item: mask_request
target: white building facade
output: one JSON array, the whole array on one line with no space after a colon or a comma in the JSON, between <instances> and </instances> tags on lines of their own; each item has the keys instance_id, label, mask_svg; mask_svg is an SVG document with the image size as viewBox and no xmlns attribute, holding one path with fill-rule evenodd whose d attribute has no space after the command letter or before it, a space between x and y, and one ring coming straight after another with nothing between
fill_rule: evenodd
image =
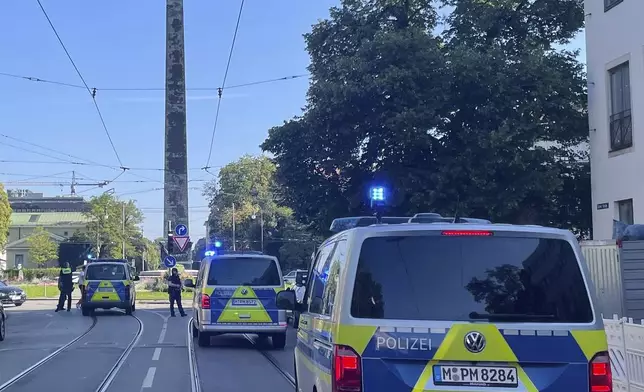
<instances>
[{"instance_id":1,"label":"white building facade","mask_svg":"<svg viewBox=\"0 0 644 392\"><path fill-rule=\"evenodd\" d=\"M593 213L593 239L600 240L613 238L613 219L629 224L637 223L644 224L644 137L641 132L644 127L644 18L644 0L585 0L586 39L591 166Z\"/></svg>"}]
</instances>

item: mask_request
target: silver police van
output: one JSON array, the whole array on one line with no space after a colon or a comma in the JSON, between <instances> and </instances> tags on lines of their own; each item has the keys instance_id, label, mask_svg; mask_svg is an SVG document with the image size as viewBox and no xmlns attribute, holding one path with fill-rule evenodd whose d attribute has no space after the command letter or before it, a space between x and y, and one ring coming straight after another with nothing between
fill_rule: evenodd
<instances>
[{"instance_id":1,"label":"silver police van","mask_svg":"<svg viewBox=\"0 0 644 392\"><path fill-rule=\"evenodd\" d=\"M303 303L298 304L292 291L278 293L278 307L299 312L300 318L294 355L297 390L302 392L363 391L522 391L527 392L612 391L611 370L605 331L578 242L570 231L544 227L494 224L466 218L445 218L426 213L396 224L373 224L373 217L361 217L331 225L343 230L324 242L317 251L310 272Z\"/></svg>"}]
</instances>

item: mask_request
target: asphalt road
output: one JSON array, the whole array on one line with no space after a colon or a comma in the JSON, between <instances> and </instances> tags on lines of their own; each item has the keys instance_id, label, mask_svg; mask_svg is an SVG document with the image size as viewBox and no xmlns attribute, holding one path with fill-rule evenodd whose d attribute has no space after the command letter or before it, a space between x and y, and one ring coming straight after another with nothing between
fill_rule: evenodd
<instances>
[{"instance_id":1,"label":"asphalt road","mask_svg":"<svg viewBox=\"0 0 644 392\"><path fill-rule=\"evenodd\" d=\"M39 392L53 390L63 390L67 392L95 392L108 380L101 392L139 392L145 390L165 392L178 392L191 391L191 373L196 371L199 376L202 391L237 392L252 390L275 391L294 391L293 386L281 372L276 369L276 365L292 377L295 331L290 328L286 350L273 350L269 342L258 342L255 336L227 335L212 338L211 347L202 348L192 343L189 333L188 323L190 316L172 318L165 304L139 304L133 318L119 311L97 312L96 323L89 317L83 317L78 310L53 313L53 301L29 301L19 308L7 307L7 335L5 341L0 342L0 392ZM61 348L60 352L26 374L21 374ZM191 372L189 345L193 346L195 365ZM17 377L16 382L6 387L2 385ZM82 337L70 345L65 345L82 335ZM267 359L269 355L275 365Z\"/></svg>"}]
</instances>

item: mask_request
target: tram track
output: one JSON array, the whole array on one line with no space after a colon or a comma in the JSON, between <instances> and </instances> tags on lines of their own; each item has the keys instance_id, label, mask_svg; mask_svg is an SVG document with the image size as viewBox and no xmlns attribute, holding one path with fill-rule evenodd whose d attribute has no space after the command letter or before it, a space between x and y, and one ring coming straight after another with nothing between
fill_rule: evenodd
<instances>
[{"instance_id":1,"label":"tram track","mask_svg":"<svg viewBox=\"0 0 644 392\"><path fill-rule=\"evenodd\" d=\"M257 350L276 370L279 373L295 388L296 386L296 382L294 376L292 375L280 365L279 361L267 350L261 348L257 340L253 339L248 334L244 334L244 336Z\"/></svg>"},{"instance_id":2,"label":"tram track","mask_svg":"<svg viewBox=\"0 0 644 392\"><path fill-rule=\"evenodd\" d=\"M47 365L55 362L55 360L63 354L77 348L75 345L83 339L90 336L100 322L95 315L92 318L92 323L86 331L71 340L37 362L0 385L0 392L9 392L20 382L38 374L38 370L42 369ZM142 320L134 315L129 315L137 321L138 325L138 329L134 336L131 340L95 390L98 392L106 392L109 388L121 367L125 362L143 334L144 329Z\"/></svg>"}]
</instances>

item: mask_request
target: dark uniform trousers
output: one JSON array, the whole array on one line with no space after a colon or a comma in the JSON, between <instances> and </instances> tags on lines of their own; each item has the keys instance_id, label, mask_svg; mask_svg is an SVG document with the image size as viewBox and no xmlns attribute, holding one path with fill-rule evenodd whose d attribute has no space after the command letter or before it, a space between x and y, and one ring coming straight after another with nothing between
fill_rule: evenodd
<instances>
[{"instance_id":1,"label":"dark uniform trousers","mask_svg":"<svg viewBox=\"0 0 644 392\"><path fill-rule=\"evenodd\" d=\"M172 289L172 288L168 290L170 303L170 312L173 317L175 313L174 308L174 303L176 302L177 307L181 315L185 315L185 313L183 307L182 308L181 292L180 290L174 289Z\"/></svg>"}]
</instances>

